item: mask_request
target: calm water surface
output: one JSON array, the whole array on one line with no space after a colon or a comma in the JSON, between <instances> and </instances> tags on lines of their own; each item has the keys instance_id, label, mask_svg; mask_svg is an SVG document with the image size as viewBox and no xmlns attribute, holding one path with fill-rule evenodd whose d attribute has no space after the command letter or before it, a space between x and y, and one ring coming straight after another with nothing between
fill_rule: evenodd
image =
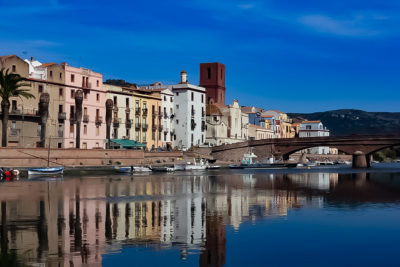
<instances>
[{"instance_id":1,"label":"calm water surface","mask_svg":"<svg viewBox=\"0 0 400 267\"><path fill-rule=\"evenodd\" d=\"M366 172L352 170L348 168L329 168L281 171L275 170L225 170L202 172L130 176L66 177L62 180L5 182L0 184L1 216L1 266L228 266L352 266L356 265L373 266L400 266L400 164L378 165Z\"/></svg>"}]
</instances>

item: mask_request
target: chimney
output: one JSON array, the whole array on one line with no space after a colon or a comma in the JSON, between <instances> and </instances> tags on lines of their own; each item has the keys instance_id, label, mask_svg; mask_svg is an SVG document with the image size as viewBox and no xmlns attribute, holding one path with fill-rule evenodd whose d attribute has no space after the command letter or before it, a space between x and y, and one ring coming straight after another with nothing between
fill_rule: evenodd
<instances>
[{"instance_id":1,"label":"chimney","mask_svg":"<svg viewBox=\"0 0 400 267\"><path fill-rule=\"evenodd\" d=\"M31 63L32 62L34 61L34 57L32 56L30 59Z\"/></svg>"},{"instance_id":2,"label":"chimney","mask_svg":"<svg viewBox=\"0 0 400 267\"><path fill-rule=\"evenodd\" d=\"M181 73L181 82L179 83L184 84L188 83L187 78L187 72L184 70L182 70Z\"/></svg>"}]
</instances>

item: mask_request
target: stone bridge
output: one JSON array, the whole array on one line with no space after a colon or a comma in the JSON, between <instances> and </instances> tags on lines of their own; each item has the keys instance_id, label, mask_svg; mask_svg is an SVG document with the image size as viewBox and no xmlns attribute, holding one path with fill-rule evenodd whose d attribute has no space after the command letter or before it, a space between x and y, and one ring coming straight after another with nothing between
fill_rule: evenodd
<instances>
[{"instance_id":1,"label":"stone bridge","mask_svg":"<svg viewBox=\"0 0 400 267\"><path fill-rule=\"evenodd\" d=\"M243 154L251 148L254 153L260 158L267 158L274 157L278 159L288 160L290 154L304 149L321 146L336 148L341 152L346 154L353 155L353 168L366 168L370 166L370 159L372 154L377 151L394 146L400 146L400 133L396 135L361 135L339 136L321 137L299 138L275 139L251 140L233 144L217 146L212 148L212 155L215 159L227 161L237 161L242 159Z\"/></svg>"}]
</instances>

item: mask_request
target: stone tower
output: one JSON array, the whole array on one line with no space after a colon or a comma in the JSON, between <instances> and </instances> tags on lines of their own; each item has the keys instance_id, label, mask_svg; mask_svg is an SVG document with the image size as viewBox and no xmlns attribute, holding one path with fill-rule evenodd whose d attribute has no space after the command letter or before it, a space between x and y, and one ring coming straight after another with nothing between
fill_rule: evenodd
<instances>
[{"instance_id":1,"label":"stone tower","mask_svg":"<svg viewBox=\"0 0 400 267\"><path fill-rule=\"evenodd\" d=\"M225 105L225 65L221 63L200 63L200 86L206 88L206 92L207 104L211 103Z\"/></svg>"}]
</instances>

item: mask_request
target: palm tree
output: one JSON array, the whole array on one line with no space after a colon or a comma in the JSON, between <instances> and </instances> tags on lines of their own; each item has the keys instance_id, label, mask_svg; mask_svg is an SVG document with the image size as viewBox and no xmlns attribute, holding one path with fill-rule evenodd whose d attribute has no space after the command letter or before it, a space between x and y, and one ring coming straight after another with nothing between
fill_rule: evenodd
<instances>
[{"instance_id":1,"label":"palm tree","mask_svg":"<svg viewBox=\"0 0 400 267\"><path fill-rule=\"evenodd\" d=\"M2 121L2 146L5 147L7 146L7 126L9 118L10 98L13 97L23 97L28 99L31 98L36 98L32 94L28 92L30 90L25 89L21 89L21 87L30 86L30 83L25 83L26 79L22 77L18 74L13 73L9 73L9 69L5 70L3 67L0 71L0 96L2 99L1 103Z\"/></svg>"}]
</instances>

